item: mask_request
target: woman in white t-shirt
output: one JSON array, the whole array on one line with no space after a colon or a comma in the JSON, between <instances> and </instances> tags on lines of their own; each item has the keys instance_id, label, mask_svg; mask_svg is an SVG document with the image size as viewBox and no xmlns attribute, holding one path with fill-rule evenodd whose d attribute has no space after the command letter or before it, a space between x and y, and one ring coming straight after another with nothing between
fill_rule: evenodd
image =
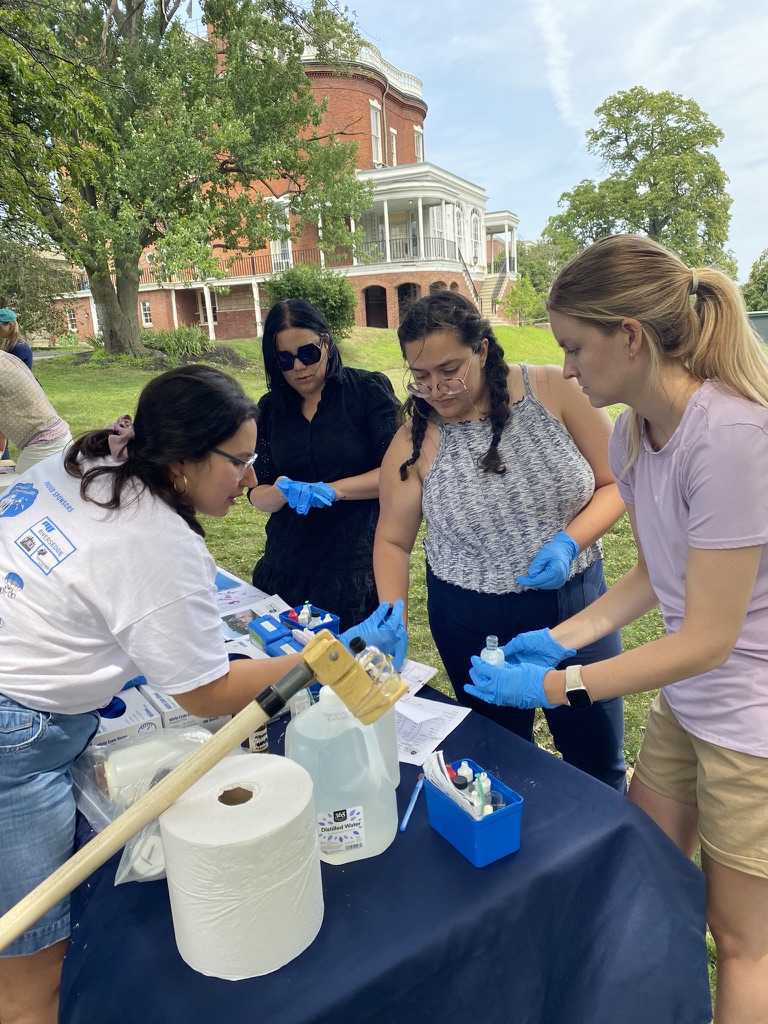
<instances>
[{"instance_id":1,"label":"woman in white t-shirt","mask_svg":"<svg viewBox=\"0 0 768 1024\"><path fill-rule=\"evenodd\" d=\"M142 673L194 716L213 717L237 712L296 663L299 655L263 660L228 661L215 598L215 565L204 544L199 514L222 518L256 480L253 470L257 433L257 407L234 379L211 367L196 365L168 371L149 382L140 396L134 421L126 415L109 427L78 438L63 457L52 457L28 470L0 499L0 914L5 913L73 853L75 807L68 768L89 742L99 721L93 709L104 706L125 682ZM65 899L0 954L0 1022L56 1022L61 965L69 932L69 901ZM405 639L400 606L383 625L384 607L341 638L358 635L388 651Z\"/></svg>"},{"instance_id":2,"label":"woman in white t-shirt","mask_svg":"<svg viewBox=\"0 0 768 1024\"><path fill-rule=\"evenodd\" d=\"M596 602L551 630L521 635L504 669L474 662L471 691L491 703L527 707L576 704L658 688L629 794L689 857L699 848L708 885L707 916L718 954L716 1024L755 1024L768 1020L768 540L768 361L762 344L749 323L737 285L711 267L692 271L674 254L646 237L616 236L600 240L571 261L555 279L548 301L552 329L564 353L564 376L576 378L595 407L626 403L611 438L610 461L630 516L638 550L638 564ZM606 632L627 624L659 604L667 635L615 658L554 672L564 649L579 650Z\"/></svg>"}]
</instances>

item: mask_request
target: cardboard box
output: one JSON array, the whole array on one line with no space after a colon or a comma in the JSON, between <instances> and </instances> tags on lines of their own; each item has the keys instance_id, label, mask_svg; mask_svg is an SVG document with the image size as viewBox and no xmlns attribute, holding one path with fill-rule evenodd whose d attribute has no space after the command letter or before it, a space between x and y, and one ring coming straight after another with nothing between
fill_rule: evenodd
<instances>
[{"instance_id":1,"label":"cardboard box","mask_svg":"<svg viewBox=\"0 0 768 1024\"><path fill-rule=\"evenodd\" d=\"M222 716L210 718L203 718L191 715L180 706L172 696L158 691L149 685L139 685L139 690L145 698L155 709L161 718L163 728L167 729L184 728L195 726L202 726L210 731L215 732L230 720L231 716Z\"/></svg>"},{"instance_id":2,"label":"cardboard box","mask_svg":"<svg viewBox=\"0 0 768 1024\"><path fill-rule=\"evenodd\" d=\"M162 719L155 707L141 692L141 686L119 692L104 708L98 709L100 717L100 724L90 746L107 746L134 735L158 731L162 728Z\"/></svg>"}]
</instances>

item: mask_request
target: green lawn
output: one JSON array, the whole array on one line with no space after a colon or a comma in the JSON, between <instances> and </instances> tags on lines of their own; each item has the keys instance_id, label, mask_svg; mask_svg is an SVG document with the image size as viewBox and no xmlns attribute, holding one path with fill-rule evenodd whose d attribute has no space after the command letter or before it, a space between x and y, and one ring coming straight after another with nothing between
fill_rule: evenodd
<instances>
[{"instance_id":1,"label":"green lawn","mask_svg":"<svg viewBox=\"0 0 768 1024\"><path fill-rule=\"evenodd\" d=\"M106 359L102 353L85 362L81 354L36 360L35 373L59 412L70 424L73 434L109 423L122 413L133 411L140 389L158 371L148 363L145 368L126 358ZM243 501L223 520L204 520L208 545L218 564L247 579L263 549L265 516ZM341 348L347 364L386 371L399 395L403 396L403 362L394 330L357 329ZM426 593L423 548L417 540L412 561L409 620L411 657L440 667L436 685L450 695L452 691L431 640L426 618ZM560 364L560 352L549 330L536 328L501 327L495 330L509 360L534 364ZM606 572L611 583L633 564L635 549L628 522L625 516L604 539ZM240 380L247 391L257 399L265 390L259 343L253 340L233 341L228 347L248 363L241 367L224 366ZM653 692L626 698L626 753L629 765L634 763ZM658 613L652 613L623 631L625 647L632 647L660 634L662 628ZM543 715L536 729L541 743L550 746Z\"/></svg>"}]
</instances>

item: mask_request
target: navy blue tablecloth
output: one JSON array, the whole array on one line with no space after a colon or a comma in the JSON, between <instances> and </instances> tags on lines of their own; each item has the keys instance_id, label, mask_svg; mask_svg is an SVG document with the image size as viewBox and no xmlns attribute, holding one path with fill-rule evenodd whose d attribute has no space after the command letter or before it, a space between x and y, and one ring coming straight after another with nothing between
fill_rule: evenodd
<instances>
[{"instance_id":1,"label":"navy blue tablecloth","mask_svg":"<svg viewBox=\"0 0 768 1024\"><path fill-rule=\"evenodd\" d=\"M299 957L272 975L236 983L205 977L185 965L176 949L165 882L113 884L116 856L73 894L73 932L64 967L60 1024L387 1024L706 1024L711 1020L704 933L705 883L702 875L640 810L614 791L473 713L442 744L447 760L470 757L523 796L521 850L482 869L475 868L429 826L425 798L421 794L408 827L382 856L341 866L322 865L325 917L318 939ZM397 802L402 814L409 799L418 769L404 764ZM272 750L279 745L284 725L270 725Z\"/></svg>"}]
</instances>

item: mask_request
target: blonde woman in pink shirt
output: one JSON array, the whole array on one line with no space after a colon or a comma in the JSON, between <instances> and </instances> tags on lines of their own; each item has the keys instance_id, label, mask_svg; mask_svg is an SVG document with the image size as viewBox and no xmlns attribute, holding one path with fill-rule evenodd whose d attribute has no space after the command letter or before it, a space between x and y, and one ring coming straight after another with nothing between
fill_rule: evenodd
<instances>
[{"instance_id":1,"label":"blonde woman in pink shirt","mask_svg":"<svg viewBox=\"0 0 768 1024\"><path fill-rule=\"evenodd\" d=\"M564 375L577 380L595 408L622 402L629 407L618 419L610 444L610 461L630 517L638 551L638 563L602 597L553 629L519 635L503 669L475 661L470 691L492 703L528 707L574 704L657 689L629 795L689 857L699 848L707 883L707 918L717 948L718 970L715 1024L764 1024L768 1019L768 554L768 363L764 347L750 325L737 285L713 268L691 270L676 255L648 238L628 235L604 238L570 261L555 280L548 301L552 330L564 353ZM667 635L607 660L555 672L553 665L608 632L629 623L659 604Z\"/></svg>"}]
</instances>

